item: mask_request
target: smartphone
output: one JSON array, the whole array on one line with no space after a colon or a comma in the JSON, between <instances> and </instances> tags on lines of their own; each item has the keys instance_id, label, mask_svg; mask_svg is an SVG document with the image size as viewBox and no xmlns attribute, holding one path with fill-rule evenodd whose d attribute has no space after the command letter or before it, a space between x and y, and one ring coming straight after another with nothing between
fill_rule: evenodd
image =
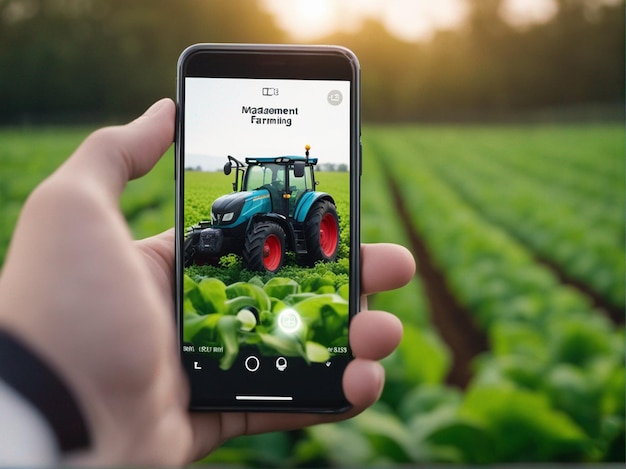
<instances>
[{"instance_id":1,"label":"smartphone","mask_svg":"<svg viewBox=\"0 0 626 469\"><path fill-rule=\"evenodd\" d=\"M342 375L352 357L348 336L350 320L359 309L359 186L361 169L359 91L360 67L356 56L347 49L336 46L198 44L185 49L178 62L177 89L178 112L176 146L176 302L181 357L191 385L191 410L339 412L351 407L342 390Z\"/></svg>"}]
</instances>

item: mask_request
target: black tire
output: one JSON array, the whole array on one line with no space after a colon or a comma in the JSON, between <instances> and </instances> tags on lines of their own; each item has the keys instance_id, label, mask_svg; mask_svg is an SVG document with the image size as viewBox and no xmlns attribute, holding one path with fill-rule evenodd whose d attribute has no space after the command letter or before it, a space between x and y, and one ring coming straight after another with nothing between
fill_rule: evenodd
<instances>
[{"instance_id":1,"label":"black tire","mask_svg":"<svg viewBox=\"0 0 626 469\"><path fill-rule=\"evenodd\" d=\"M307 265L313 265L319 261L331 262L335 260L337 255L340 239L340 234L338 217L335 205L328 200L319 200L310 209L305 220L304 227L304 231L307 249L307 254L301 258L301 262Z\"/></svg>"},{"instance_id":2,"label":"black tire","mask_svg":"<svg viewBox=\"0 0 626 469\"><path fill-rule=\"evenodd\" d=\"M279 270L283 263L285 256L285 234L282 228L277 224L273 222L266 221L255 224L250 231L246 234L243 251L243 256L244 264L249 270L275 272Z\"/></svg>"},{"instance_id":3,"label":"black tire","mask_svg":"<svg viewBox=\"0 0 626 469\"><path fill-rule=\"evenodd\" d=\"M194 264L195 258L195 245L193 237L190 236L184 239L183 249L184 255L184 267L188 267Z\"/></svg>"},{"instance_id":4,"label":"black tire","mask_svg":"<svg viewBox=\"0 0 626 469\"><path fill-rule=\"evenodd\" d=\"M184 267L188 267L198 262L197 255L197 246L200 238L200 234L201 230L196 225L188 230L184 239L183 245L184 261Z\"/></svg>"}]
</instances>

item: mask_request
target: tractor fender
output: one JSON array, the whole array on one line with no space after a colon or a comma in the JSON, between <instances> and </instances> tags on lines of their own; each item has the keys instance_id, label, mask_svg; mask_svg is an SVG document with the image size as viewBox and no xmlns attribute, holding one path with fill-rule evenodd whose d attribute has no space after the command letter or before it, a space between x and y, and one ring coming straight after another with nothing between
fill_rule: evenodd
<instances>
[{"instance_id":1,"label":"tractor fender","mask_svg":"<svg viewBox=\"0 0 626 469\"><path fill-rule=\"evenodd\" d=\"M250 220L246 229L246 232L252 228L252 225L262 221L270 221L279 225L285 233L286 237L287 248L293 250L295 249L295 234L293 224L284 216L278 213L270 212L271 213L258 214Z\"/></svg>"},{"instance_id":2,"label":"tractor fender","mask_svg":"<svg viewBox=\"0 0 626 469\"><path fill-rule=\"evenodd\" d=\"M333 204L335 204L334 199L328 193L322 192L311 191L304 194L299 201L294 213L294 218L296 222L302 223L306 218L312 206L319 200L327 200Z\"/></svg>"}]
</instances>

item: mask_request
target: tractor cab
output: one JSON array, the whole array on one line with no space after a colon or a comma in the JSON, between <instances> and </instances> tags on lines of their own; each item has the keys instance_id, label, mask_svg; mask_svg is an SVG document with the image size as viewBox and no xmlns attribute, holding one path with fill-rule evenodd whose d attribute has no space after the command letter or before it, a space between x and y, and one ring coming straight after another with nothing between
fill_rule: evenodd
<instances>
[{"instance_id":1,"label":"tractor cab","mask_svg":"<svg viewBox=\"0 0 626 469\"><path fill-rule=\"evenodd\" d=\"M224 174L229 175L235 166L236 172L233 188L235 192L248 192L267 191L270 197L271 205L271 211L287 217L293 217L298 203L301 198L305 193L314 191L316 184L313 167L317 164L317 158L308 158L309 148L307 145L306 156L252 157L245 158L245 165L232 156L228 155L228 161L224 167Z\"/></svg>"}]
</instances>

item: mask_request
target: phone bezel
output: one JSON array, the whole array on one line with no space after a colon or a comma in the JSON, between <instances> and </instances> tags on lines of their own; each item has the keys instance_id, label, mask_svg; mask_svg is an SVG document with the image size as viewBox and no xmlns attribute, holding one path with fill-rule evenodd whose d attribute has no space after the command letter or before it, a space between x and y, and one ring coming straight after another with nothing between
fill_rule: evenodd
<instances>
[{"instance_id":1,"label":"phone bezel","mask_svg":"<svg viewBox=\"0 0 626 469\"><path fill-rule=\"evenodd\" d=\"M360 67L357 57L348 49L338 46L223 44L196 44L184 50L178 62L177 91L176 166L175 170L176 186L176 259L175 266L176 316L178 328L179 350L182 359L182 289L181 282L183 271L181 257L184 228L183 223L182 195L184 184L184 139L185 77L296 79L301 80L350 80L350 157L351 161L350 182L350 241L351 245L350 266L350 320L360 309L360 222L359 218L360 202L361 151L360 140ZM235 405L231 403L205 402L192 392L190 407L195 410L260 411L315 412L342 412L352 407L342 393L341 376L352 356L337 361L337 373L333 372L336 389L340 395L323 403L311 403L304 405L270 402L247 402ZM191 388L195 388L194 377L189 373ZM316 385L311 381L307 386Z\"/></svg>"}]
</instances>

